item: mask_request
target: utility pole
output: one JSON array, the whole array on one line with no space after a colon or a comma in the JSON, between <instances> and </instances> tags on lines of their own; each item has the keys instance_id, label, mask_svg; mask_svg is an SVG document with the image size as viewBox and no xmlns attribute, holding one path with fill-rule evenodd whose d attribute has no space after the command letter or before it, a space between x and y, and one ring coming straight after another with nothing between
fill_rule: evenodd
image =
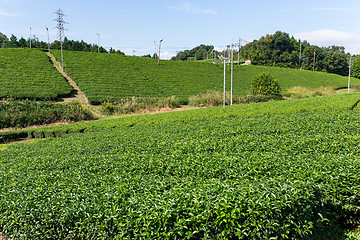
<instances>
[{"instance_id":1,"label":"utility pole","mask_svg":"<svg viewBox=\"0 0 360 240\"><path fill-rule=\"evenodd\" d=\"M301 46L302 48L301 40L299 40L300 45L299 58L299 69L301 69Z\"/></svg>"},{"instance_id":2,"label":"utility pole","mask_svg":"<svg viewBox=\"0 0 360 240\"><path fill-rule=\"evenodd\" d=\"M316 57L316 49L314 49L314 53L313 64L313 71L315 71L315 67Z\"/></svg>"},{"instance_id":3,"label":"utility pole","mask_svg":"<svg viewBox=\"0 0 360 240\"><path fill-rule=\"evenodd\" d=\"M49 37L49 31L48 27L46 27L48 40L48 52L50 52L50 48Z\"/></svg>"},{"instance_id":4,"label":"utility pole","mask_svg":"<svg viewBox=\"0 0 360 240\"><path fill-rule=\"evenodd\" d=\"M64 69L63 58L63 42L64 32L66 29L64 28L64 24L67 22L64 22L63 17L65 16L61 9L59 9L54 13L57 14L57 18L55 20L57 23L58 35L59 40L61 45L61 56L62 66L62 70Z\"/></svg>"},{"instance_id":5,"label":"utility pole","mask_svg":"<svg viewBox=\"0 0 360 240\"><path fill-rule=\"evenodd\" d=\"M232 41L231 48L231 56L230 60L231 66L231 105L233 105L233 47L234 45Z\"/></svg>"},{"instance_id":6,"label":"utility pole","mask_svg":"<svg viewBox=\"0 0 360 240\"><path fill-rule=\"evenodd\" d=\"M32 28L30 26L30 39L29 37L30 45L30 50L32 46L31 45L32 32Z\"/></svg>"},{"instance_id":7,"label":"utility pole","mask_svg":"<svg viewBox=\"0 0 360 240\"><path fill-rule=\"evenodd\" d=\"M231 57L230 56L230 45L228 45L227 48L227 54L228 64ZM228 72L230 69L230 65L229 63L228 65Z\"/></svg>"},{"instance_id":8,"label":"utility pole","mask_svg":"<svg viewBox=\"0 0 360 240\"><path fill-rule=\"evenodd\" d=\"M225 108L226 94L226 84L225 86L226 80L226 63L225 50L224 53L224 82L223 91L224 89L223 98L223 108Z\"/></svg>"},{"instance_id":9,"label":"utility pole","mask_svg":"<svg viewBox=\"0 0 360 240\"><path fill-rule=\"evenodd\" d=\"M98 37L98 53L100 53L100 34L98 33L96 33Z\"/></svg>"},{"instance_id":10,"label":"utility pole","mask_svg":"<svg viewBox=\"0 0 360 240\"><path fill-rule=\"evenodd\" d=\"M239 38L239 43L238 56L238 65L240 65L240 54L241 42L241 38Z\"/></svg>"},{"instance_id":11,"label":"utility pole","mask_svg":"<svg viewBox=\"0 0 360 240\"><path fill-rule=\"evenodd\" d=\"M155 60L157 58L156 54L157 56L156 51L157 53L156 41L154 41L155 47L154 58Z\"/></svg>"},{"instance_id":12,"label":"utility pole","mask_svg":"<svg viewBox=\"0 0 360 240\"><path fill-rule=\"evenodd\" d=\"M226 84L225 86L226 80L226 60L225 49L223 55L224 56L219 56L221 55L217 56L220 58L218 59L223 59L224 69L224 78L223 93L223 108L225 108L226 94Z\"/></svg>"},{"instance_id":13,"label":"utility pole","mask_svg":"<svg viewBox=\"0 0 360 240\"><path fill-rule=\"evenodd\" d=\"M350 56L349 67L349 72L348 87L348 93L350 93L350 87L351 73L352 58L351 54Z\"/></svg>"},{"instance_id":14,"label":"utility pole","mask_svg":"<svg viewBox=\"0 0 360 240\"><path fill-rule=\"evenodd\" d=\"M160 55L161 43L163 40L162 38L159 43L159 52L158 61L158 65L160 65Z\"/></svg>"}]
</instances>

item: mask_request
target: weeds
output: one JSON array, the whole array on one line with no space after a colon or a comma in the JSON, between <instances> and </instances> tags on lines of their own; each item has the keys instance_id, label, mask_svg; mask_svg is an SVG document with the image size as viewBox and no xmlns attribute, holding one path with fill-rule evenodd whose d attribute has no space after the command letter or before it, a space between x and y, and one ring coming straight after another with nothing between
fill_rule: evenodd
<instances>
[{"instance_id":1,"label":"weeds","mask_svg":"<svg viewBox=\"0 0 360 240\"><path fill-rule=\"evenodd\" d=\"M189 99L189 105L192 106L207 107L218 106L223 105L223 92L213 90L209 90L205 93L200 94L193 96L192 95ZM265 102L273 100L282 100L282 97L277 95L248 95L246 96L234 96L233 99L233 104L243 104L261 102ZM230 92L226 92L225 101L225 105L230 105L231 101L231 96Z\"/></svg>"},{"instance_id":2,"label":"weeds","mask_svg":"<svg viewBox=\"0 0 360 240\"><path fill-rule=\"evenodd\" d=\"M110 102L106 101L101 104L100 112L107 115L118 114L126 114L139 112L145 110L149 111L158 110L164 108L172 108L172 109L180 107L180 100L174 96L165 98L145 97L134 97L126 99L123 99L119 102Z\"/></svg>"},{"instance_id":3,"label":"weeds","mask_svg":"<svg viewBox=\"0 0 360 240\"><path fill-rule=\"evenodd\" d=\"M47 124L64 121L74 122L84 120L88 120L95 119L91 112L78 103L74 102L75 103L62 104L50 102L46 102L26 100L15 100L9 99L0 101L0 128L17 127L25 127L33 125L38 125Z\"/></svg>"}]
</instances>

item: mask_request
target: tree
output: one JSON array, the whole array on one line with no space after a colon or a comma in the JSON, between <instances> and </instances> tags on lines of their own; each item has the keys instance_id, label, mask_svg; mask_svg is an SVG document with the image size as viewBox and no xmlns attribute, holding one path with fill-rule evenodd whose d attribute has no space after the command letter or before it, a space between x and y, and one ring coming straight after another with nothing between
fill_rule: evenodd
<instances>
[{"instance_id":1,"label":"tree","mask_svg":"<svg viewBox=\"0 0 360 240\"><path fill-rule=\"evenodd\" d=\"M178 52L176 56L172 57L172 60L179 60L186 61L190 59L191 58L195 58L196 56L196 60L200 60L205 59L209 56L207 55L214 50L214 46L201 44L201 45L198 46L190 50L186 50Z\"/></svg>"},{"instance_id":2,"label":"tree","mask_svg":"<svg viewBox=\"0 0 360 240\"><path fill-rule=\"evenodd\" d=\"M294 38L289 36L289 34L278 31L275 34L263 36L259 40L255 40L241 48L241 55L248 59L250 59L254 65L277 66L282 67L299 68L299 62L300 44L301 46L301 68L307 70L313 70L314 64L314 50L316 51L315 60L315 70L320 71L337 74L345 76L348 74L348 62L349 54L345 53L345 48L341 46L320 47L312 45L305 41L301 41L301 43Z\"/></svg>"},{"instance_id":3,"label":"tree","mask_svg":"<svg viewBox=\"0 0 360 240\"><path fill-rule=\"evenodd\" d=\"M125 53L124 53L119 50L116 51L116 50L111 47L109 51L110 54L114 54L125 55Z\"/></svg>"},{"instance_id":4,"label":"tree","mask_svg":"<svg viewBox=\"0 0 360 240\"><path fill-rule=\"evenodd\" d=\"M18 47L25 48L26 46L26 39L22 37L21 37L18 42Z\"/></svg>"},{"instance_id":5,"label":"tree","mask_svg":"<svg viewBox=\"0 0 360 240\"><path fill-rule=\"evenodd\" d=\"M8 39L6 35L0 32L0 47L6 47L6 42L8 42Z\"/></svg>"},{"instance_id":6,"label":"tree","mask_svg":"<svg viewBox=\"0 0 360 240\"><path fill-rule=\"evenodd\" d=\"M360 55L357 55L355 59L352 66L352 76L358 78L360 78Z\"/></svg>"},{"instance_id":7,"label":"tree","mask_svg":"<svg viewBox=\"0 0 360 240\"><path fill-rule=\"evenodd\" d=\"M15 48L19 46L17 39L17 37L12 34L12 37L11 35L9 43L10 47L14 47Z\"/></svg>"},{"instance_id":8,"label":"tree","mask_svg":"<svg viewBox=\"0 0 360 240\"><path fill-rule=\"evenodd\" d=\"M281 89L277 80L272 76L268 73L263 72L255 76L251 83L251 88L250 90L252 95L273 95L277 96L281 95Z\"/></svg>"},{"instance_id":9,"label":"tree","mask_svg":"<svg viewBox=\"0 0 360 240\"><path fill-rule=\"evenodd\" d=\"M333 51L328 51L326 54L324 59L323 59L325 67L325 71L329 73L332 73L345 76L348 75L348 63L349 55L344 53L345 52Z\"/></svg>"}]
</instances>

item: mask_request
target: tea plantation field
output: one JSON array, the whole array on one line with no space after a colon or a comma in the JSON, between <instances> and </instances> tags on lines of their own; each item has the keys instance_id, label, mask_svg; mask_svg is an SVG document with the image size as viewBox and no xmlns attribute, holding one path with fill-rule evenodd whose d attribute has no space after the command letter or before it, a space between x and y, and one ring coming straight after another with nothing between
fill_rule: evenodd
<instances>
[{"instance_id":1,"label":"tea plantation field","mask_svg":"<svg viewBox=\"0 0 360 240\"><path fill-rule=\"evenodd\" d=\"M359 93L318 98L293 100L197 110L153 115L133 116L72 125L84 127L84 133L70 134L60 138L50 138L30 144L14 144L3 147L0 154L0 231L15 239L217 239L295 239L316 237L342 239L346 238L347 231L359 225L360 183L359 106L354 105L360 100Z\"/></svg>"},{"instance_id":2,"label":"tea plantation field","mask_svg":"<svg viewBox=\"0 0 360 240\"><path fill-rule=\"evenodd\" d=\"M0 48L0 98L4 98L11 97L15 98L42 99L53 99L60 95L64 95L68 94L72 91L72 87L68 84L64 78L51 64L47 55L43 51L36 49L22 49Z\"/></svg>"},{"instance_id":3,"label":"tea plantation field","mask_svg":"<svg viewBox=\"0 0 360 240\"><path fill-rule=\"evenodd\" d=\"M134 96L168 97L174 95L182 100L183 103L187 102L189 97L204 92L209 89L222 91L223 87L223 64L218 65L202 62L162 61L159 66L154 59L128 56L123 56L112 54L99 54L95 53L64 51L64 66L65 70L81 88L85 92L91 103L98 104L106 100L113 101ZM268 72L277 78L283 90L296 86L302 86L310 88L326 87L330 86L336 88L347 87L347 78L341 76L319 72L315 72L271 67L249 66L235 66L234 75L234 95L244 95L249 94L251 81L257 73ZM230 90L230 74L228 70L227 77L227 89ZM60 51L53 51L56 58L60 59ZM352 84L360 84L360 80L353 78Z\"/></svg>"}]
</instances>

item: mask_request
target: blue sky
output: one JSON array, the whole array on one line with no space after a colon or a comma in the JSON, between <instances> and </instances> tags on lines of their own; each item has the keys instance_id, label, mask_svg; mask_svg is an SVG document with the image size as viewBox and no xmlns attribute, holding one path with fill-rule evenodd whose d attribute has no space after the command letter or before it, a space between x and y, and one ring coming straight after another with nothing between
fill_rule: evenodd
<instances>
[{"instance_id":1,"label":"blue sky","mask_svg":"<svg viewBox=\"0 0 360 240\"><path fill-rule=\"evenodd\" d=\"M32 0L0 0L0 31L10 37L12 33L17 36L29 37L29 28L32 27L32 34L36 35L40 40L47 41L46 26L50 29L50 42L56 39L56 32L55 11L61 8L66 15L64 19L67 23L65 35L70 39L83 40L89 43L97 43L98 39L96 33L100 33L100 44L108 49L112 47L123 51L132 56L135 50L135 55L153 54L155 50L155 40L157 48L160 39L164 39L162 43L162 58L168 59L178 51L192 48L200 44L214 45L218 49L222 49L233 41L237 42L239 38L249 42L262 36L280 31L286 32L295 37L320 46L341 45L345 47L347 52L360 55L360 0L304 0L300 1L278 0L230 0L226 1L214 0L94 0L83 1L79 0Z\"/></svg>"}]
</instances>

